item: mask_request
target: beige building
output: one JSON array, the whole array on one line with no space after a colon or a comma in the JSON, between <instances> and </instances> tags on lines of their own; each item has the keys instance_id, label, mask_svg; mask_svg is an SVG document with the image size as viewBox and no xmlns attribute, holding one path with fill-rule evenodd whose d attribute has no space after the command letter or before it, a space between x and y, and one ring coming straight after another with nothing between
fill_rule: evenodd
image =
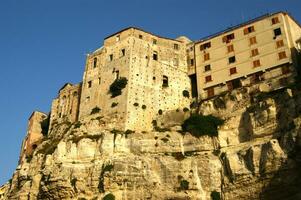
<instances>
[{"instance_id":1,"label":"beige building","mask_svg":"<svg viewBox=\"0 0 301 200\"><path fill-rule=\"evenodd\" d=\"M122 129L141 130L147 130L152 129L152 121L159 115L167 111L189 106L189 99L183 96L183 91L186 90L190 91L190 83L187 72L186 44L191 41L184 37L181 37L176 40L160 37L136 28L130 27L105 38L103 47L97 50L87 57L86 67L83 79L83 84L80 105L80 110L79 119L91 114L92 109L96 107L101 108L101 114L115 116L122 125ZM123 78L127 78L127 84L120 95L112 98L109 92L110 85L117 79Z\"/></svg>"},{"instance_id":2,"label":"beige building","mask_svg":"<svg viewBox=\"0 0 301 200\"><path fill-rule=\"evenodd\" d=\"M28 127L26 136L24 140L23 140L20 157L19 163L22 163L26 157L31 156L33 152L40 142L43 137L43 133L41 123L43 120L47 119L47 114L38 111L34 111L36 112L33 112L29 119L28 123Z\"/></svg>"},{"instance_id":3,"label":"beige building","mask_svg":"<svg viewBox=\"0 0 301 200\"><path fill-rule=\"evenodd\" d=\"M50 115L50 129L54 122L59 122L63 120L67 120L71 122L74 122L78 120L79 107L79 103L81 91L81 84L76 84L74 85L70 83L66 83L59 91L58 97L57 98L53 100Z\"/></svg>"},{"instance_id":4,"label":"beige building","mask_svg":"<svg viewBox=\"0 0 301 200\"><path fill-rule=\"evenodd\" d=\"M264 81L274 90L278 87L291 81L292 74L295 68L298 64L296 57L296 41L301 35L301 29L299 24L290 16L286 13L281 12L270 15L266 15L226 30L195 42L194 53L189 56L195 55L195 57L190 59L189 73L190 75L195 72L197 79L198 96L202 99L209 98L222 92L231 90L238 87L249 85Z\"/></svg>"}]
</instances>

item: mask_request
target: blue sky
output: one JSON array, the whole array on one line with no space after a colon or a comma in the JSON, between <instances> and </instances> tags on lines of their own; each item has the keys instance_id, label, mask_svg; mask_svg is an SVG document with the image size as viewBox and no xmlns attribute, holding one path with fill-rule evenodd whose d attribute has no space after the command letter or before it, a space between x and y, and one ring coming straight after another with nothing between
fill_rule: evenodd
<instances>
[{"instance_id":1,"label":"blue sky","mask_svg":"<svg viewBox=\"0 0 301 200\"><path fill-rule=\"evenodd\" d=\"M28 0L0 0L0 89L1 93L0 104L0 184L6 182L11 176L17 165L21 143L26 133L27 120L33 110L49 112L52 99L56 97L58 89L66 82L80 83L83 73L86 54L101 46L103 42L103 38L128 26L136 26L159 35L174 38L181 35L185 35L194 40L219 31L230 26L266 13L282 10L291 13L301 23L301 0L254 0L250 1L242 0L150 0L146 1L140 0Z\"/></svg>"}]
</instances>

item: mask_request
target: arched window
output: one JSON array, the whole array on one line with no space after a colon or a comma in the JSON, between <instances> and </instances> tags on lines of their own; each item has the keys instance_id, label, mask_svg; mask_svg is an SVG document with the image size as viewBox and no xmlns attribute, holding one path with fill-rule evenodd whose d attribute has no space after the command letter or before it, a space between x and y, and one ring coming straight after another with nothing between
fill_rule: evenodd
<instances>
[{"instance_id":1,"label":"arched window","mask_svg":"<svg viewBox=\"0 0 301 200\"><path fill-rule=\"evenodd\" d=\"M75 91L73 94L73 96L77 96L79 94Z\"/></svg>"},{"instance_id":2,"label":"arched window","mask_svg":"<svg viewBox=\"0 0 301 200\"><path fill-rule=\"evenodd\" d=\"M97 60L99 60L95 57L93 61L93 68L96 68L97 66Z\"/></svg>"},{"instance_id":3,"label":"arched window","mask_svg":"<svg viewBox=\"0 0 301 200\"><path fill-rule=\"evenodd\" d=\"M163 76L163 81L162 86L164 87L168 87L168 77L167 76Z\"/></svg>"}]
</instances>

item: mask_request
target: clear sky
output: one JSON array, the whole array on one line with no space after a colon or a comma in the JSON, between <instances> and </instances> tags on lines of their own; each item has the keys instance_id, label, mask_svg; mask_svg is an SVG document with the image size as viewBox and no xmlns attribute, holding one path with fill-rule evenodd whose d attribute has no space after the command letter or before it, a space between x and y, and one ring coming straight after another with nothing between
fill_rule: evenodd
<instances>
[{"instance_id":1,"label":"clear sky","mask_svg":"<svg viewBox=\"0 0 301 200\"><path fill-rule=\"evenodd\" d=\"M295 0L181 0L79 0L0 0L0 7L0 123L0 185L10 178L17 165L21 143L26 133L27 123L28 118L33 110L49 112L52 99L56 97L58 89L66 82L76 83L81 81L84 68L86 54L102 46L103 38L128 26L136 26L159 35L174 38L181 35L185 35L194 40L219 31L228 27L267 13L282 10L291 13L301 23L301 0Z\"/></svg>"}]
</instances>

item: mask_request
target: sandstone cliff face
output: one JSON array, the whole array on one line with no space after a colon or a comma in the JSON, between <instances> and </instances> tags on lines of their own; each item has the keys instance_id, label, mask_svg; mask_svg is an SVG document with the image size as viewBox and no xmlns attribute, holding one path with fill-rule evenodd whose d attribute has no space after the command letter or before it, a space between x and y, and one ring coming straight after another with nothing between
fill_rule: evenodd
<instances>
[{"instance_id":1,"label":"sandstone cliff face","mask_svg":"<svg viewBox=\"0 0 301 200\"><path fill-rule=\"evenodd\" d=\"M55 125L47 137L37 148L32 158L18 167L13 176L11 182L6 185L7 190L1 199L102 199L106 194L111 193L118 199L198 199L202 200L215 199L220 195L222 199L301 199L300 189L301 183L300 149L301 145L301 92L287 89L266 93L259 93L255 96L249 95L251 88L235 91L231 93L202 103L195 111L205 114L213 114L221 117L226 120L224 125L219 128L219 138L205 136L197 139L189 134L183 135L176 131L179 127L172 127L171 131L159 132L122 132L115 129L118 123L114 119L101 116L93 115L83 121L72 124L67 122Z\"/></svg>"}]
</instances>

